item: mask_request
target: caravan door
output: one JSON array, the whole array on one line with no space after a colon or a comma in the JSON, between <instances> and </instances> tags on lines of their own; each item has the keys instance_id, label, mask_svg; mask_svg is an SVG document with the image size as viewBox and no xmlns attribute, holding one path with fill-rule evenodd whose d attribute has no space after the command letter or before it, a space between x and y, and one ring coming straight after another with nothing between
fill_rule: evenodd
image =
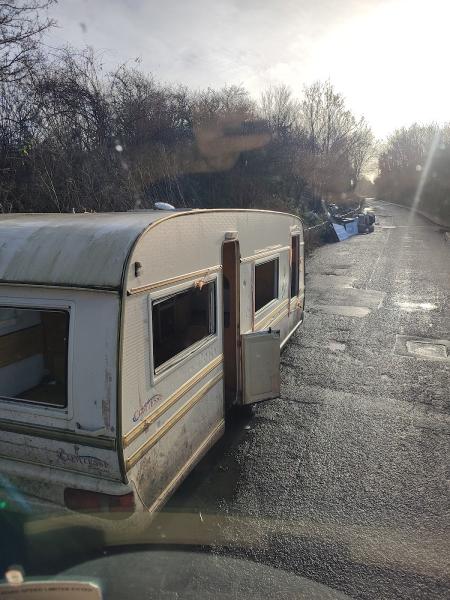
<instances>
[{"instance_id":1,"label":"caravan door","mask_svg":"<svg viewBox=\"0 0 450 600\"><path fill-rule=\"evenodd\" d=\"M234 404L249 404L278 397L280 393L280 332L273 330L240 334L240 256L239 243L237 239L225 241L222 248L223 282L223 329L225 405L227 412Z\"/></svg>"},{"instance_id":2,"label":"caravan door","mask_svg":"<svg viewBox=\"0 0 450 600\"><path fill-rule=\"evenodd\" d=\"M269 330L245 334L242 337L243 390L242 399L243 404L250 404L261 401L279 397L280 393L280 331Z\"/></svg>"},{"instance_id":3,"label":"caravan door","mask_svg":"<svg viewBox=\"0 0 450 600\"><path fill-rule=\"evenodd\" d=\"M223 287L223 337L225 405L226 411L238 403L240 382L240 256L239 241L236 239L223 242L222 249Z\"/></svg>"}]
</instances>

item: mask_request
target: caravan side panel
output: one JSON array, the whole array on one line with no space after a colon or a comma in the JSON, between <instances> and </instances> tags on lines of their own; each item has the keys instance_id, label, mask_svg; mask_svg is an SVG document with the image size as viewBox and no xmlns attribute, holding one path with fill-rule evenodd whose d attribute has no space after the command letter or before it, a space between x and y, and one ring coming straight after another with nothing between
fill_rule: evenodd
<instances>
[{"instance_id":1,"label":"caravan side panel","mask_svg":"<svg viewBox=\"0 0 450 600\"><path fill-rule=\"evenodd\" d=\"M301 310L290 311L289 306L291 230L301 228L300 220L289 215L254 211L194 211L180 215L172 215L160 221L141 237L130 257L124 293L123 334L121 361L122 429L125 467L128 479L134 483L141 499L151 511L158 508L224 429L222 277L222 245L228 232L235 232L241 248L241 332L275 326L281 330L281 339L289 334L290 324L300 320ZM181 351L165 362L155 355L156 337L177 329L183 307L177 307L178 299L194 290L205 290L214 287L214 330L184 350L183 340L179 340ZM277 284L277 299L253 315L255 264L273 257L278 257ZM184 321L195 327L191 313ZM183 335L190 336L185 327Z\"/></svg>"},{"instance_id":2,"label":"caravan side panel","mask_svg":"<svg viewBox=\"0 0 450 600\"><path fill-rule=\"evenodd\" d=\"M120 302L118 294L67 289L21 286L0 286L0 305L11 318L0 323L0 329L7 336L12 326L14 335L23 336L26 332L38 329L39 325L31 323L31 329L18 321L21 314L45 314L54 310L68 315L67 361L65 377L67 389L65 404L51 405L47 398L52 398L50 391L58 382L50 381L40 398L21 399L17 398L8 398L5 391L8 380L6 372L10 365L2 363L5 376L1 381L3 396L0 400L0 461L2 473L13 482L20 479L20 489L32 494L62 504L64 486L78 487L83 480L89 489L102 490L102 481L119 482L121 478L116 446L116 418L117 350L119 311ZM38 362L45 364L38 346L25 352L30 357L11 364L17 369L31 359L35 361L34 371L38 368ZM58 369L62 374L64 369L62 365ZM3 335L4 346L7 340Z\"/></svg>"},{"instance_id":3,"label":"caravan side panel","mask_svg":"<svg viewBox=\"0 0 450 600\"><path fill-rule=\"evenodd\" d=\"M221 247L223 233L214 228L203 227L200 219L179 218L166 220L143 236L131 258L127 290L129 294L124 300L122 364L122 421L125 468L129 479L134 483L142 501L151 511L161 505L191 468L224 431L222 328L222 294ZM196 314L189 312L191 294L198 307L199 323L194 322ZM140 277L136 277L135 262L141 263ZM172 338L175 347L160 348ZM157 329L164 342L155 340Z\"/></svg>"}]
</instances>

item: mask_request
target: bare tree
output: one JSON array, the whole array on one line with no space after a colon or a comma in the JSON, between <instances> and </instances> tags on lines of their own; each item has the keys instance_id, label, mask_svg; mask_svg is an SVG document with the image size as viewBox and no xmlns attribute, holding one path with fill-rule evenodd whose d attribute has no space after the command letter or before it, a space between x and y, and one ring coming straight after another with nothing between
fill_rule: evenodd
<instances>
[{"instance_id":1,"label":"bare tree","mask_svg":"<svg viewBox=\"0 0 450 600\"><path fill-rule=\"evenodd\" d=\"M38 53L42 34L56 23L45 12L56 0L7 0L6 2L0 1L0 82L21 80L31 67Z\"/></svg>"},{"instance_id":2,"label":"bare tree","mask_svg":"<svg viewBox=\"0 0 450 600\"><path fill-rule=\"evenodd\" d=\"M304 97L301 103L301 123L310 143L310 150L314 156L312 178L315 186L319 188L321 193L353 190L370 157L373 144L373 135L364 118L357 119L346 106L344 97L336 91L330 81L317 82L304 89Z\"/></svg>"},{"instance_id":3,"label":"bare tree","mask_svg":"<svg viewBox=\"0 0 450 600\"><path fill-rule=\"evenodd\" d=\"M379 158L379 174L375 182L377 191L377 195L388 200L419 208L424 211L438 221L450 225L450 124L440 125L433 123L424 125L415 123L409 127L397 130L389 137Z\"/></svg>"},{"instance_id":4,"label":"bare tree","mask_svg":"<svg viewBox=\"0 0 450 600\"><path fill-rule=\"evenodd\" d=\"M275 86L271 86L261 94L261 100L260 105L262 116L267 120L275 134L282 135L291 131L298 123L298 115L300 107L298 101L293 98L291 90L288 86L282 84Z\"/></svg>"},{"instance_id":5,"label":"bare tree","mask_svg":"<svg viewBox=\"0 0 450 600\"><path fill-rule=\"evenodd\" d=\"M149 75L124 65L112 73L105 72L100 61L89 49L82 51L66 48L48 55L39 52L37 41L48 21L32 29L31 25L49 2L1 4L3 11L14 8L23 21L17 32L36 31L35 45L30 44L28 58L9 54L9 72L3 71L0 99L0 211L21 210L46 211L101 210L125 210L132 207L152 205L155 200L165 200L179 206L218 207L234 206L274 208L308 214L321 211L322 201L328 193L349 191L349 181L359 179L367 156L371 133L363 120L357 121L329 83L319 83L307 89L301 104L283 84L265 91L258 106L242 85L192 92L181 86L162 84ZM26 9L36 11L30 21L27 15Z\"/></svg>"}]
</instances>

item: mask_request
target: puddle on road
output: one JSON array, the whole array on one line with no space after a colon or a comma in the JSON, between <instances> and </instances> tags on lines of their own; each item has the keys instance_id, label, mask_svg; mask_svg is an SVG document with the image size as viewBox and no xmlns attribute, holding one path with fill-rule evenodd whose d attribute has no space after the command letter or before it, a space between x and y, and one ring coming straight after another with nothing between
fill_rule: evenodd
<instances>
[{"instance_id":1,"label":"puddle on road","mask_svg":"<svg viewBox=\"0 0 450 600\"><path fill-rule=\"evenodd\" d=\"M308 276L308 284L311 288L322 289L339 288L343 289L348 288L352 288L354 283L357 279L354 277L350 277L335 273L328 273L326 274L312 274Z\"/></svg>"},{"instance_id":2,"label":"puddle on road","mask_svg":"<svg viewBox=\"0 0 450 600\"><path fill-rule=\"evenodd\" d=\"M330 283L328 286L316 287L313 285L309 285L310 303L311 306L332 306L345 307L347 309L355 307L361 307L364 311L381 308L383 302L386 294L380 291L371 289L364 289L332 285L333 281L339 281L341 278L333 278L329 277Z\"/></svg>"},{"instance_id":3,"label":"puddle on road","mask_svg":"<svg viewBox=\"0 0 450 600\"><path fill-rule=\"evenodd\" d=\"M402 310L409 312L423 311L427 312L428 311L435 310L439 307L435 304L430 302L396 302L396 305Z\"/></svg>"},{"instance_id":4,"label":"puddle on road","mask_svg":"<svg viewBox=\"0 0 450 600\"><path fill-rule=\"evenodd\" d=\"M326 305L317 305L309 311L313 312L322 312L326 314L331 314L340 316L355 317L361 318L367 316L372 310L366 307L352 306Z\"/></svg>"},{"instance_id":5,"label":"puddle on road","mask_svg":"<svg viewBox=\"0 0 450 600\"><path fill-rule=\"evenodd\" d=\"M337 342L336 340L329 340L331 341L327 344L327 348L334 352L338 352L345 351L346 347L346 344L341 342Z\"/></svg>"}]
</instances>

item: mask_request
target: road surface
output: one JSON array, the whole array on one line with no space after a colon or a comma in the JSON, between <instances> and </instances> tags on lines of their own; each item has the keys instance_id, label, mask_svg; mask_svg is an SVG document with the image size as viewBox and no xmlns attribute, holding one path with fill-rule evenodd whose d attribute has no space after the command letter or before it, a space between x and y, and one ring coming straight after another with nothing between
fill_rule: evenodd
<instances>
[{"instance_id":1,"label":"road surface","mask_svg":"<svg viewBox=\"0 0 450 600\"><path fill-rule=\"evenodd\" d=\"M450 246L439 227L399 206L373 202L378 221L374 233L317 249L307 261L307 294L305 322L282 354L282 399L258 405L251 419L240 421L197 467L165 508L155 525L162 542L204 544L218 554L226 553L290 571L312 579L357 598L383 599L445 598L449 594L448 487L450 375Z\"/></svg>"}]
</instances>

